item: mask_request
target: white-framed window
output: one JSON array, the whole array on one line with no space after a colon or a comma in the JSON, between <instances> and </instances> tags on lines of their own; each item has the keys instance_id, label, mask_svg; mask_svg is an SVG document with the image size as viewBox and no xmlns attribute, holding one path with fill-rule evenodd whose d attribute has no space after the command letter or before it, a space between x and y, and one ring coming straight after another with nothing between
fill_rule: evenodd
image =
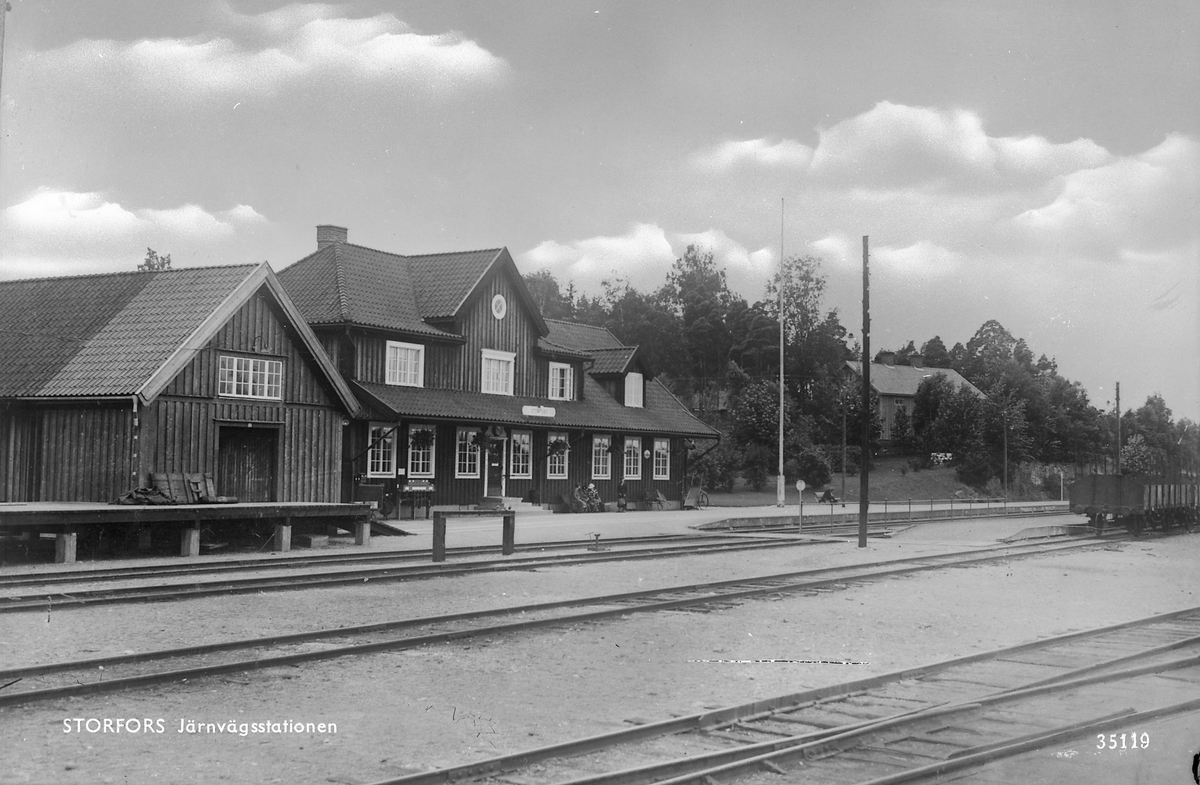
<instances>
[{"instance_id":1,"label":"white-framed window","mask_svg":"<svg viewBox=\"0 0 1200 785\"><path fill-rule=\"evenodd\" d=\"M482 370L481 391L485 393L512 396L513 392L515 353L484 349L482 353Z\"/></svg>"},{"instance_id":2,"label":"white-framed window","mask_svg":"<svg viewBox=\"0 0 1200 785\"><path fill-rule=\"evenodd\" d=\"M563 432L550 432L547 437L547 448L548 452L547 463L547 479L563 479L568 477L568 469L569 447L563 448L561 452L556 453L552 448L558 441L565 445L569 445L568 433Z\"/></svg>"},{"instance_id":3,"label":"white-framed window","mask_svg":"<svg viewBox=\"0 0 1200 785\"><path fill-rule=\"evenodd\" d=\"M553 400L561 400L568 401L574 399L574 380L573 367L568 364L550 362L549 367L549 398Z\"/></svg>"},{"instance_id":4,"label":"white-framed window","mask_svg":"<svg viewBox=\"0 0 1200 785\"><path fill-rule=\"evenodd\" d=\"M611 454L609 450L611 439L611 435L595 435L593 439L591 479L609 479L611 475Z\"/></svg>"},{"instance_id":5,"label":"white-framed window","mask_svg":"<svg viewBox=\"0 0 1200 785\"><path fill-rule=\"evenodd\" d=\"M630 372L626 375L625 382L625 398L624 405L630 407L643 408L643 394L644 382L643 375L638 372Z\"/></svg>"},{"instance_id":6,"label":"white-framed window","mask_svg":"<svg viewBox=\"0 0 1200 785\"><path fill-rule=\"evenodd\" d=\"M480 478L480 451L478 445L474 443L474 436L478 431L474 429L461 427L457 429L456 442L455 478Z\"/></svg>"},{"instance_id":7,"label":"white-framed window","mask_svg":"<svg viewBox=\"0 0 1200 785\"><path fill-rule=\"evenodd\" d=\"M626 436L624 446L624 460L623 475L624 479L632 479L636 480L641 478L642 470L642 462L641 441L640 437L632 437Z\"/></svg>"},{"instance_id":8,"label":"white-framed window","mask_svg":"<svg viewBox=\"0 0 1200 785\"><path fill-rule=\"evenodd\" d=\"M281 400L283 361L225 355L220 355L219 360L219 396Z\"/></svg>"},{"instance_id":9,"label":"white-framed window","mask_svg":"<svg viewBox=\"0 0 1200 785\"><path fill-rule=\"evenodd\" d=\"M660 479L670 479L670 443L669 439L654 439L653 467L653 478L657 480Z\"/></svg>"},{"instance_id":10,"label":"white-framed window","mask_svg":"<svg viewBox=\"0 0 1200 785\"><path fill-rule=\"evenodd\" d=\"M532 431L513 431L510 440L510 477L517 479L532 479Z\"/></svg>"},{"instance_id":11,"label":"white-framed window","mask_svg":"<svg viewBox=\"0 0 1200 785\"><path fill-rule=\"evenodd\" d=\"M386 341L386 383L391 385L423 387L424 346L415 344L392 341Z\"/></svg>"},{"instance_id":12,"label":"white-framed window","mask_svg":"<svg viewBox=\"0 0 1200 785\"><path fill-rule=\"evenodd\" d=\"M369 441L367 455L367 476L375 478L396 476L397 445L398 441L397 436L398 428L397 424L377 423L371 423L369 427Z\"/></svg>"},{"instance_id":13,"label":"white-framed window","mask_svg":"<svg viewBox=\"0 0 1200 785\"><path fill-rule=\"evenodd\" d=\"M408 435L408 477L434 478L434 460L436 444L436 431L435 426L428 424L415 424L409 426ZM414 436L420 432L425 432L430 435L426 437ZM428 441L425 445L418 444L421 440Z\"/></svg>"}]
</instances>

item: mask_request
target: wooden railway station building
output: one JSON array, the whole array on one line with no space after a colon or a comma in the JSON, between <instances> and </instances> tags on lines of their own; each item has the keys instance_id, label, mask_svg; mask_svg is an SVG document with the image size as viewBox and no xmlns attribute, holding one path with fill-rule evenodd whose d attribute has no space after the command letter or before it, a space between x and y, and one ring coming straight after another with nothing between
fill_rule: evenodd
<instances>
[{"instance_id":1,"label":"wooden railway station building","mask_svg":"<svg viewBox=\"0 0 1200 785\"><path fill-rule=\"evenodd\" d=\"M680 501L689 439L717 439L718 433L692 415L655 377L636 347L623 346L608 330L543 318L506 248L406 257L351 244L343 227L319 226L316 251L280 272L279 280L364 408L366 413L345 431L342 500L364 498L369 487L398 508L404 488L430 487L433 506L471 506L491 497L556 505L578 485L593 483L604 502L616 502L618 485L625 483L630 505L656 490L672 503Z\"/></svg>"},{"instance_id":2,"label":"wooden railway station building","mask_svg":"<svg viewBox=\"0 0 1200 785\"><path fill-rule=\"evenodd\" d=\"M217 493L247 502L340 502L342 492L343 434L361 406L267 264L0 281L0 502L108 502L132 488L149 486L152 473L208 473L214 477Z\"/></svg>"}]
</instances>

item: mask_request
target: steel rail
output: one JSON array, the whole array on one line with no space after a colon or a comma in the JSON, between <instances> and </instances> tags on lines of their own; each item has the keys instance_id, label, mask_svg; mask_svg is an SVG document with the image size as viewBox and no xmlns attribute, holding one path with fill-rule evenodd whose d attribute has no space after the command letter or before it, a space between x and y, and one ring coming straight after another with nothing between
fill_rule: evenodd
<instances>
[{"instance_id":1,"label":"steel rail","mask_svg":"<svg viewBox=\"0 0 1200 785\"><path fill-rule=\"evenodd\" d=\"M100 666L139 663L217 652L267 647L376 632L509 615L520 615L572 607L611 605L688 592L711 592L697 596L659 600L607 609L367 643L197 667L14 693L0 693L0 706L73 695L92 694L229 673L342 657L406 649L484 635L498 635L540 628L600 620L637 613L657 612L690 606L728 602L757 596L835 587L844 588L849 583L939 569L1096 546L1095 540L1072 544L1008 546L995 549L1001 552L981 557L974 551L957 554L971 558L948 558L955 554L939 554L880 562L869 565L855 565L748 579L744 578L679 587L672 587L492 610L333 629L161 651L0 670L0 680L22 679L30 676L75 672L105 673ZM780 580L822 573L835 575L821 579L779 584ZM732 591L714 594L711 590L727 587ZM916 566L886 568L890 564L908 564Z\"/></svg>"},{"instance_id":2,"label":"steel rail","mask_svg":"<svg viewBox=\"0 0 1200 785\"><path fill-rule=\"evenodd\" d=\"M152 576L156 577L256 570L287 569L326 564L430 560L431 549L386 552L317 554L291 556L270 555L230 559L205 563L175 563L124 567L50 571L20 575L0 576L0 589L15 586L44 584L50 585ZM719 532L709 535L676 534L604 539L600 544L606 548L634 544L680 541L728 541L737 533ZM517 552L582 548L593 545L590 541L575 539L516 545ZM466 556L480 554L498 553L501 548L496 546L469 546L447 549L447 556Z\"/></svg>"},{"instance_id":3,"label":"steel rail","mask_svg":"<svg viewBox=\"0 0 1200 785\"><path fill-rule=\"evenodd\" d=\"M774 763L795 756L818 757L832 746L839 750L849 749L859 740L871 734L924 720L1052 693L1064 693L1087 686L1115 681L1127 681L1140 676L1200 665L1200 654L1164 663L1154 664L1103 674L1058 679L1053 683L1004 690L964 701L942 704L923 710L906 712L870 721L724 751L744 754L736 759L708 766L701 756L668 761L605 775L596 775L570 780L555 785L594 785L637 782L658 785L682 785L739 771L768 762ZM1130 708L1118 712L1060 728L1051 733L1035 734L986 746L1006 750L1026 739L1056 737L1068 732L1078 734L1098 723L1108 723L1114 720L1127 721L1137 710ZM928 776L927 768L904 772L874 782L906 782L918 776ZM652 775L660 769L687 768L692 770L663 780ZM986 750L971 749L958 753L964 761L975 759ZM1200 706L1199 698L1184 704Z\"/></svg>"},{"instance_id":4,"label":"steel rail","mask_svg":"<svg viewBox=\"0 0 1200 785\"><path fill-rule=\"evenodd\" d=\"M960 666L969 665L1109 634L1158 624L1200 612L1200 607L1192 607L1097 628L1072 632L1036 641L985 651L866 678L646 724L478 761L380 781L371 785L439 785L494 776L548 760L571 757L657 737L728 726L734 723L745 723L841 696L856 694L889 684L929 676ZM817 731L813 735L827 735L849 726ZM865 719L861 724L873 722Z\"/></svg>"},{"instance_id":5,"label":"steel rail","mask_svg":"<svg viewBox=\"0 0 1200 785\"><path fill-rule=\"evenodd\" d=\"M749 540L728 539L723 542L636 550L587 552L543 557L529 556L448 564L444 563L305 573L293 575L219 579L211 581L17 595L0 597L0 613L50 609L61 610L127 602L186 599L218 595L339 586L367 581L404 581L490 571L515 571L546 567L651 559L813 545L820 541L792 539Z\"/></svg>"}]
</instances>

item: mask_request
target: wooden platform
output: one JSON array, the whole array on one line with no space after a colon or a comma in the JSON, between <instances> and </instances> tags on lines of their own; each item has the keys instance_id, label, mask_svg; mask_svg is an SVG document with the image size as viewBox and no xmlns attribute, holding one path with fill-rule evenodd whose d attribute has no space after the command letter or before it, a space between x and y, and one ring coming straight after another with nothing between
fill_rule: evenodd
<instances>
[{"instance_id":1,"label":"wooden platform","mask_svg":"<svg viewBox=\"0 0 1200 785\"><path fill-rule=\"evenodd\" d=\"M181 529L181 556L196 556L199 552L199 532L204 523L216 522L259 521L274 523L275 528L275 550L290 551L291 524L303 522L327 524L355 531L357 544L369 544L371 510L362 504L287 502L250 502L230 504L124 505L83 502L26 502L22 503L0 503L0 532L7 534L34 533L53 533L57 535L56 563L74 563L77 534L80 527L123 524L155 528L164 526Z\"/></svg>"}]
</instances>

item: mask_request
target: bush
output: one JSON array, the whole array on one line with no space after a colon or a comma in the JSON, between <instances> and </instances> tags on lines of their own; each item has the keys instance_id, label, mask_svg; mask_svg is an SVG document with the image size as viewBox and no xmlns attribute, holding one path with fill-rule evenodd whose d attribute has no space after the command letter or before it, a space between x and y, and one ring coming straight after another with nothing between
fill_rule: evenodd
<instances>
[{"instance_id":1,"label":"bush","mask_svg":"<svg viewBox=\"0 0 1200 785\"><path fill-rule=\"evenodd\" d=\"M807 486L814 488L822 487L828 484L832 478L830 467L825 457L815 450L804 450L795 461L796 477L804 481Z\"/></svg>"},{"instance_id":2,"label":"bush","mask_svg":"<svg viewBox=\"0 0 1200 785\"><path fill-rule=\"evenodd\" d=\"M697 480L706 488L731 492L736 480L736 471L741 458L738 452L731 444L727 436L720 445L689 465L689 473L694 481Z\"/></svg>"}]
</instances>

